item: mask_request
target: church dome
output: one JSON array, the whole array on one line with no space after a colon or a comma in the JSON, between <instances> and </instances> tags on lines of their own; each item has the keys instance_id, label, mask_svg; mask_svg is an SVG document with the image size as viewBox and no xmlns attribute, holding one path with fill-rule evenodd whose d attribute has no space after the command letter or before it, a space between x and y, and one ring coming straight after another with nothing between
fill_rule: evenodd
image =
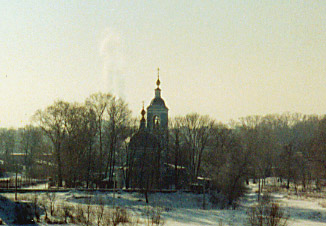
<instances>
[{"instance_id":1,"label":"church dome","mask_svg":"<svg viewBox=\"0 0 326 226\"><path fill-rule=\"evenodd\" d=\"M149 107L154 105L159 106L163 106L161 107L167 108L165 104L165 101L160 97L156 97L153 99L152 100Z\"/></svg>"},{"instance_id":2,"label":"church dome","mask_svg":"<svg viewBox=\"0 0 326 226\"><path fill-rule=\"evenodd\" d=\"M161 107L159 108L163 107L164 109L168 109L165 104L165 102L161 97L161 89L159 87L161 83L159 77L159 67L158 69L158 78L156 82L157 88L155 90L155 96L152 100L149 107L146 109L150 109L150 108L155 106L157 107Z\"/></svg>"},{"instance_id":3,"label":"church dome","mask_svg":"<svg viewBox=\"0 0 326 226\"><path fill-rule=\"evenodd\" d=\"M145 130L139 130L135 135L134 134L130 140L129 147L129 148L133 150L135 150L145 148L154 149L152 148L158 147L159 143L156 137L152 134Z\"/></svg>"}]
</instances>

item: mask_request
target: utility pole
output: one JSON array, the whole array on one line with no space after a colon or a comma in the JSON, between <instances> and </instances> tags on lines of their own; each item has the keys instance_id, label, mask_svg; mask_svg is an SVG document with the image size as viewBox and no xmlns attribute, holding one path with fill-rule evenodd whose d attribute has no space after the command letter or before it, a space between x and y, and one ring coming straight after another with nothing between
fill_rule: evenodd
<instances>
[{"instance_id":1,"label":"utility pole","mask_svg":"<svg viewBox=\"0 0 326 226\"><path fill-rule=\"evenodd\" d=\"M18 172L17 167L17 163L15 167L16 168L15 172L16 170L15 181L15 201L17 201L17 174L18 174L17 170Z\"/></svg>"},{"instance_id":2,"label":"utility pole","mask_svg":"<svg viewBox=\"0 0 326 226\"><path fill-rule=\"evenodd\" d=\"M205 211L206 205L206 201L205 192L206 194L205 187L205 182L204 180L203 189L203 208Z\"/></svg>"}]
</instances>

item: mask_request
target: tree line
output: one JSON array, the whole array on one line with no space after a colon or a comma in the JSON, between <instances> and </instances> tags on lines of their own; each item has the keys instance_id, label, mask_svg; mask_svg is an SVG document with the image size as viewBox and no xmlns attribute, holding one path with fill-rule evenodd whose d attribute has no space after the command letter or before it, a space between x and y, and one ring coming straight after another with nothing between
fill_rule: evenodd
<instances>
[{"instance_id":1,"label":"tree line","mask_svg":"<svg viewBox=\"0 0 326 226\"><path fill-rule=\"evenodd\" d=\"M231 204L243 194L246 182L250 179L257 180L261 189L261 179L268 177L278 177L288 188L292 185L308 189L313 185L318 189L323 185L326 169L326 117L319 116L287 113L245 117L227 124L219 123L208 116L191 113L184 116L180 116L169 119L169 147L166 156L167 163L174 166L173 183L177 189L185 188L197 183L200 178L210 183L210 188L220 194ZM51 105L35 113L32 120L34 124L18 129L8 129L4 128L0 130L0 151L4 161L3 170L10 171L22 171L24 166L24 172L31 177L52 177L58 186L76 187L80 186L89 187L100 183L105 178L111 186L114 182L114 174L116 167L124 167L128 161L129 154L128 143L131 137L138 130L138 120L133 118L127 104L122 100L107 93L97 93L91 95L82 103L71 103L63 101L56 101ZM14 157L13 153L23 153L22 157L23 163L18 164Z\"/></svg>"}]
</instances>

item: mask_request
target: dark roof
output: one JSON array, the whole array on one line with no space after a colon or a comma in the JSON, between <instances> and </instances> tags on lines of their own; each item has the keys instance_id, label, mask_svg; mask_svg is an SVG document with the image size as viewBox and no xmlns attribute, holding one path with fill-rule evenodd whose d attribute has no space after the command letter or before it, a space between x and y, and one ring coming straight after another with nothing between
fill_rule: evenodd
<instances>
[{"instance_id":1,"label":"dark roof","mask_svg":"<svg viewBox=\"0 0 326 226\"><path fill-rule=\"evenodd\" d=\"M149 107L148 108L154 105L158 106L162 106L167 109L166 104L165 106L165 101L160 97L156 97L153 99L152 100Z\"/></svg>"},{"instance_id":2,"label":"dark roof","mask_svg":"<svg viewBox=\"0 0 326 226\"><path fill-rule=\"evenodd\" d=\"M144 129L140 129L135 135L134 134L130 140L129 147L132 149L145 148L154 148L159 146L159 144L158 140L155 136Z\"/></svg>"}]
</instances>

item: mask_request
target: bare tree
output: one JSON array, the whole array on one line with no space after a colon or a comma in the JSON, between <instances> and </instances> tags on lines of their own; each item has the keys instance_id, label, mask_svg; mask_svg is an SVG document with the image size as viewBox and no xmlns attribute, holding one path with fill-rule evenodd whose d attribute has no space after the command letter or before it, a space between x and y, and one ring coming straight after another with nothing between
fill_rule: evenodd
<instances>
[{"instance_id":1,"label":"bare tree","mask_svg":"<svg viewBox=\"0 0 326 226\"><path fill-rule=\"evenodd\" d=\"M317 179L317 188L320 188L319 180L322 178L325 178L326 172L326 118L325 116L319 121L317 133L312 142L312 144L309 153L309 160L313 165L314 170L313 173Z\"/></svg>"},{"instance_id":2,"label":"bare tree","mask_svg":"<svg viewBox=\"0 0 326 226\"><path fill-rule=\"evenodd\" d=\"M109 183L112 184L113 182L113 176L115 168L116 162L116 155L118 151L120 151L124 141L130 134L131 113L131 112L128 108L127 104L121 99L116 99L114 96L111 100L109 105L107 109L108 115L108 120L106 125L105 130L107 137L107 143L108 147L107 152L107 161L105 169L105 177L109 176Z\"/></svg>"},{"instance_id":3,"label":"bare tree","mask_svg":"<svg viewBox=\"0 0 326 226\"><path fill-rule=\"evenodd\" d=\"M16 137L17 135L15 130L13 129L6 129L2 130L1 134L2 152L3 150L5 164L6 170L15 170L15 165L13 157L13 154L16 148Z\"/></svg>"},{"instance_id":4,"label":"bare tree","mask_svg":"<svg viewBox=\"0 0 326 226\"><path fill-rule=\"evenodd\" d=\"M178 188L182 187L189 181L193 180L194 176L191 178L186 178L185 175L186 175L185 168L186 167L190 168L191 158L189 157L194 156L192 151L190 154L190 149L189 142L185 139L186 133L186 128L184 123L184 117L179 116L169 120L169 143L168 162L173 165L174 173L174 185ZM202 167L204 155L205 149L209 148L210 143L208 139L202 152L197 154L202 155L200 164L201 174L206 174L206 172L202 171ZM211 135L214 129L213 127L212 127ZM196 169L195 164L193 169Z\"/></svg>"},{"instance_id":5,"label":"bare tree","mask_svg":"<svg viewBox=\"0 0 326 226\"><path fill-rule=\"evenodd\" d=\"M290 187L290 181L292 180L296 181L297 178L299 173L299 169L298 165L299 161L299 157L295 151L294 148L293 144L289 144L284 146L284 151L281 153L280 158L280 173L284 179L285 178L287 181L287 183L286 188L289 189Z\"/></svg>"},{"instance_id":6,"label":"bare tree","mask_svg":"<svg viewBox=\"0 0 326 226\"><path fill-rule=\"evenodd\" d=\"M209 142L210 134L214 125L214 121L207 116L201 116L196 113L186 115L185 117L180 118L180 124L182 131L182 138L184 139L185 145L188 150L189 167L191 180L193 183L199 175L201 170L202 159L204 150L208 147Z\"/></svg>"},{"instance_id":7,"label":"bare tree","mask_svg":"<svg viewBox=\"0 0 326 226\"><path fill-rule=\"evenodd\" d=\"M43 160L42 155L47 152L46 148L48 148L48 147L45 140L44 139L43 134L40 128L32 126L33 125L28 125L21 129L18 130L20 139L20 148L21 152L25 154L24 159L24 164L26 167L27 174L31 176L35 176L34 172L36 171L36 164L35 164L37 160Z\"/></svg>"},{"instance_id":8,"label":"bare tree","mask_svg":"<svg viewBox=\"0 0 326 226\"><path fill-rule=\"evenodd\" d=\"M236 131L228 128L224 125L215 125L212 134L210 147L204 156L204 167L207 177L212 178L212 189L216 192L212 192L212 200L214 201L222 207L230 205L235 206L236 201L244 192L244 182L248 175L248 171L250 164L250 156L247 149L244 149L239 135ZM227 200L225 201L221 199L221 195ZM217 191L221 194L216 194Z\"/></svg>"},{"instance_id":9,"label":"bare tree","mask_svg":"<svg viewBox=\"0 0 326 226\"><path fill-rule=\"evenodd\" d=\"M112 98L112 95L108 93L105 94L100 92L101 93L96 93L91 95L90 97L86 99L86 106L94 111L94 112L96 116L96 123L97 133L99 137L99 147L98 166L99 180L103 172L104 164L103 143L103 123L107 118L107 111L108 105L109 105Z\"/></svg>"},{"instance_id":10,"label":"bare tree","mask_svg":"<svg viewBox=\"0 0 326 226\"><path fill-rule=\"evenodd\" d=\"M244 148L248 150L251 154L252 168L252 177L262 179L262 184L259 179L259 189L261 192L265 177L272 176L277 176L287 178L288 184L292 178L296 185L301 180L305 185L309 173L310 167L308 163L305 159L308 159L307 152L308 154L309 145L315 133L316 117L303 115L296 113L292 114L288 113L282 114L275 114L263 116L251 116L241 119L239 128L241 132ZM300 163L301 168L294 167ZM299 174L298 170L302 172Z\"/></svg>"},{"instance_id":11,"label":"bare tree","mask_svg":"<svg viewBox=\"0 0 326 226\"><path fill-rule=\"evenodd\" d=\"M209 151L206 152L203 157L203 170L205 175L209 177L214 177L219 174L220 171L224 164L226 164L228 157L229 150L232 145L233 140L232 139L232 130L226 127L228 126L221 124L216 124L213 128L211 134L211 139L209 145Z\"/></svg>"},{"instance_id":12,"label":"bare tree","mask_svg":"<svg viewBox=\"0 0 326 226\"><path fill-rule=\"evenodd\" d=\"M262 191L263 185L262 181L266 177L266 173L267 169L272 167L268 163L269 158L266 158L268 151L268 142L267 138L271 135L270 134L263 133L269 131L262 128L263 117L259 116L248 116L240 119L241 127L240 131L241 131L242 140L243 144L243 148L245 149L252 164L250 169L251 175L254 179L254 180L258 179L258 200L260 199L260 195Z\"/></svg>"},{"instance_id":13,"label":"bare tree","mask_svg":"<svg viewBox=\"0 0 326 226\"><path fill-rule=\"evenodd\" d=\"M57 101L52 105L48 107L43 111L39 110L34 116L34 119L51 140L54 147L54 154L56 161L58 186L61 186L64 178L67 186L75 186L75 182L85 177L87 168L86 166L88 159L86 155L91 139L93 139L95 135L95 115L93 111L79 104L72 104L61 101Z\"/></svg>"},{"instance_id":14,"label":"bare tree","mask_svg":"<svg viewBox=\"0 0 326 226\"><path fill-rule=\"evenodd\" d=\"M65 129L65 134L64 151L65 165L65 172L66 182L69 187L76 187L76 182L80 182L88 179L89 171L89 166L92 159L88 157L90 157L90 153L92 141L96 133L95 119L95 115L93 111L80 104L71 104L67 112L64 125Z\"/></svg>"},{"instance_id":15,"label":"bare tree","mask_svg":"<svg viewBox=\"0 0 326 226\"><path fill-rule=\"evenodd\" d=\"M183 150L181 136L182 136L181 131L181 124L180 126L181 118L179 117L175 117L177 118L171 119L169 120L170 126L169 124L170 139L169 137L170 145L170 149L169 154L170 154L169 158L171 162L174 166L174 183L177 189L178 187L179 189L179 177L180 171L179 173L180 166L184 165L185 156L183 155L182 148Z\"/></svg>"},{"instance_id":16,"label":"bare tree","mask_svg":"<svg viewBox=\"0 0 326 226\"><path fill-rule=\"evenodd\" d=\"M58 186L62 186L63 182L62 161L62 146L65 136L65 118L69 107L69 103L61 101L56 101L54 104L48 107L44 110L39 110L34 114L33 119L36 123L37 122L42 129L52 141L54 148L54 155L56 160L57 172L57 178Z\"/></svg>"}]
</instances>

